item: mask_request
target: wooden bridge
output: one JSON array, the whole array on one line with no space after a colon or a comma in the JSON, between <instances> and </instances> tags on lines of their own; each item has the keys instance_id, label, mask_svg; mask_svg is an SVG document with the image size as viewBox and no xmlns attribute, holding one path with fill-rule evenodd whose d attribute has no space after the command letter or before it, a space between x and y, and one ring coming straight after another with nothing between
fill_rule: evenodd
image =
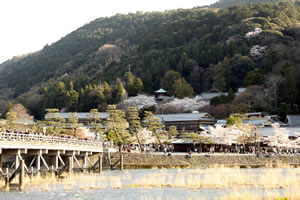
<instances>
[{"instance_id":1,"label":"wooden bridge","mask_svg":"<svg viewBox=\"0 0 300 200\"><path fill-rule=\"evenodd\" d=\"M41 172L51 172L60 175L63 171L71 172L75 168L76 168L83 172L86 170L92 170L98 168L98 172L102 174L102 158L105 153L115 152L112 144L107 142L103 143L99 141L85 140L62 136L50 136L31 134L7 133L0 132L0 176L4 177L6 181L6 189L9 189L9 186L18 173L19 175L19 188L23 190L23 179L25 173L30 175L37 174ZM90 161L90 157L97 155L98 159L94 162ZM3 166L5 160L7 166Z\"/></svg>"}]
</instances>

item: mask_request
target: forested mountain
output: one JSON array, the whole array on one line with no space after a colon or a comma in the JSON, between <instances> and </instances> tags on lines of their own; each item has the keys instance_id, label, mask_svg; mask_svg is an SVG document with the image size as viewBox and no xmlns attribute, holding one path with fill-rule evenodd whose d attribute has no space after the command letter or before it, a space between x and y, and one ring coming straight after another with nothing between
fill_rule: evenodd
<instances>
[{"instance_id":1,"label":"forested mountain","mask_svg":"<svg viewBox=\"0 0 300 200\"><path fill-rule=\"evenodd\" d=\"M164 12L139 13L124 15L119 14L108 18L100 18L76 30L52 45L47 45L40 51L10 60L0 65L0 97L1 113L5 112L7 102L14 100L25 105L36 117L40 117L42 109L53 107L70 111L86 111L97 106L101 111L108 104L117 103L128 95L133 96L141 92L151 94L162 86L177 97L190 96L210 89L213 85L222 91L235 90L239 87L261 84L267 86L268 77L273 75L281 78L280 84L276 85L276 100L270 101L266 107L270 109L279 106L281 102L289 105L300 104L298 98L300 74L300 53L299 48L300 30L297 24L300 12L298 7L291 3L260 3L247 6L239 5L223 9L205 9L201 8L173 10ZM260 110L265 108L259 107L252 110ZM283 86L289 90L282 90Z\"/></svg>"},{"instance_id":2,"label":"forested mountain","mask_svg":"<svg viewBox=\"0 0 300 200\"><path fill-rule=\"evenodd\" d=\"M248 5L252 3L259 3L280 2L287 2L299 4L300 2L297 0L220 0L215 3L210 5L211 8L227 8L234 5L238 4L243 5Z\"/></svg>"}]
</instances>

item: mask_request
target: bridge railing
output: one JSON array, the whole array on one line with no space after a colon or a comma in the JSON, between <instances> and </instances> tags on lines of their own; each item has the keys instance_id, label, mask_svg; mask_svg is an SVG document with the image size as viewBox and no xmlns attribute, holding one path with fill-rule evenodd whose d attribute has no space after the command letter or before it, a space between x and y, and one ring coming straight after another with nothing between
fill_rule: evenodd
<instances>
[{"instance_id":1,"label":"bridge railing","mask_svg":"<svg viewBox=\"0 0 300 200\"><path fill-rule=\"evenodd\" d=\"M95 141L93 140L79 139L66 136L58 136L54 135L48 136L40 134L32 134L14 133L10 133L0 132L0 142L3 141L16 141L30 143L36 143L40 144L44 143L53 144L57 144L82 145L86 146L103 147L108 148L113 146L111 143L107 142Z\"/></svg>"}]
</instances>

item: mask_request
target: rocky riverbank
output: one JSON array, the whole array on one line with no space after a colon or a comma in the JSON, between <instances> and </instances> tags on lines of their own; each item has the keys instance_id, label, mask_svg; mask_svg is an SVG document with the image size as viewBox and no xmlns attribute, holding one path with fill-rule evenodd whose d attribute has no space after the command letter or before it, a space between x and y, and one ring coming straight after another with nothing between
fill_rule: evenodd
<instances>
[{"instance_id":1,"label":"rocky riverbank","mask_svg":"<svg viewBox=\"0 0 300 200\"><path fill-rule=\"evenodd\" d=\"M216 166L233 167L237 166L240 167L273 167L296 166L300 166L300 156L292 155L273 156L269 157L263 156L257 157L254 155L229 155L225 154L213 155L205 156L207 155L192 155L191 158L188 158L184 155L174 155L170 156L150 154L126 153L124 156L124 168L132 169L133 168L204 168ZM112 154L112 162L118 161L119 157L119 153Z\"/></svg>"}]
</instances>

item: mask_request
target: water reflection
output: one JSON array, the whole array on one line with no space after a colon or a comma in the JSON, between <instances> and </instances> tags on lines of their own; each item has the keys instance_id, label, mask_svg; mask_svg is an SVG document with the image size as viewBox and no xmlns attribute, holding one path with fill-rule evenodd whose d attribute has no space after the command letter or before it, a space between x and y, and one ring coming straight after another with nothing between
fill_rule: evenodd
<instances>
[{"instance_id":1,"label":"water reflection","mask_svg":"<svg viewBox=\"0 0 300 200\"><path fill-rule=\"evenodd\" d=\"M53 177L40 177L33 180L28 179L24 192L13 191L9 192L0 192L1 200L20 199L40 200L61 199L76 199L80 200L103 199L117 200L122 199L129 199L158 200L165 199L169 200L176 199L239 199L260 199L263 197L267 198L288 197L293 198L300 197L300 169L295 168L279 169L250 169L228 168L211 168L209 169L164 169L112 171L104 171L103 175L89 174L68 176L62 180L57 180Z\"/></svg>"}]
</instances>

